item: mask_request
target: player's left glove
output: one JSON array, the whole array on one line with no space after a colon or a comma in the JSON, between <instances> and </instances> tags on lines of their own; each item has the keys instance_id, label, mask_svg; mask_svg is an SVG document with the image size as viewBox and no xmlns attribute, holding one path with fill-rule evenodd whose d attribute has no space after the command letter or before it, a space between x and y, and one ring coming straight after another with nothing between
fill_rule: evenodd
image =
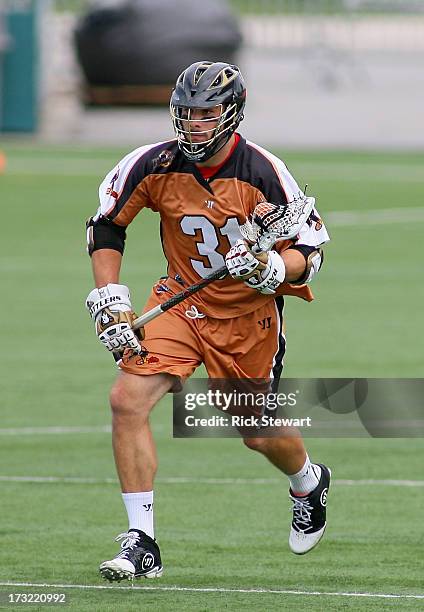
<instances>
[{"instance_id":1,"label":"player's left glove","mask_svg":"<svg viewBox=\"0 0 424 612\"><path fill-rule=\"evenodd\" d=\"M142 329L135 332L132 329L132 324L136 316L132 309L129 291L125 285L109 284L104 287L93 289L88 296L86 302L86 306L91 316L95 323L95 328L97 335L104 346L110 351L117 352L121 352L128 348L133 350L135 354L143 351L139 340L143 340L144 334Z\"/></svg>"},{"instance_id":2,"label":"player's left glove","mask_svg":"<svg viewBox=\"0 0 424 612\"><path fill-rule=\"evenodd\" d=\"M258 269L264 269L265 265L250 251L245 241L240 238L228 252L225 259L227 268L230 274L234 279L241 280L247 280Z\"/></svg>"},{"instance_id":3,"label":"player's left glove","mask_svg":"<svg viewBox=\"0 0 424 612\"><path fill-rule=\"evenodd\" d=\"M226 264L229 272L232 277L239 280L243 280L247 286L265 294L274 294L279 285L285 280L285 265L283 259L276 251L272 251L255 255L249 248L247 244L244 240L238 240L226 255Z\"/></svg>"}]
</instances>

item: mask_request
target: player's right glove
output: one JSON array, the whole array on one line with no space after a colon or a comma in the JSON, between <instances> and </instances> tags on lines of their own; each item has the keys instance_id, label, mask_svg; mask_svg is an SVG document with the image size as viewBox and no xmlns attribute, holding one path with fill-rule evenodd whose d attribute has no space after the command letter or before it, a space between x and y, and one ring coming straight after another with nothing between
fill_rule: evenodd
<instances>
[{"instance_id":1,"label":"player's right glove","mask_svg":"<svg viewBox=\"0 0 424 612\"><path fill-rule=\"evenodd\" d=\"M117 284L109 284L103 287L93 289L88 296L86 302L86 306L91 316L95 323L95 331L100 340L106 347L110 351L117 352L121 352L128 348L133 350L135 353L139 353L143 350L139 341L144 338L144 333L143 329L137 330L135 333L132 329L132 324L136 316L132 308L129 291L126 286Z\"/></svg>"}]
</instances>

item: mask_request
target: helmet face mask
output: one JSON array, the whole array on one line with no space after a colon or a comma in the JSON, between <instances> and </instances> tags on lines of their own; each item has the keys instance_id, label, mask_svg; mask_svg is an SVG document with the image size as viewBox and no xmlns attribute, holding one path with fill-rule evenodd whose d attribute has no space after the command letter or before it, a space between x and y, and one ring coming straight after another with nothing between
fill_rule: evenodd
<instances>
[{"instance_id":1,"label":"helmet face mask","mask_svg":"<svg viewBox=\"0 0 424 612\"><path fill-rule=\"evenodd\" d=\"M171 96L170 111L174 129L178 142L179 149L188 160L194 162L202 162L207 160L219 151L228 141L243 118L246 91L243 79L239 70L236 66L220 62L198 62L188 67L179 77Z\"/></svg>"}]
</instances>

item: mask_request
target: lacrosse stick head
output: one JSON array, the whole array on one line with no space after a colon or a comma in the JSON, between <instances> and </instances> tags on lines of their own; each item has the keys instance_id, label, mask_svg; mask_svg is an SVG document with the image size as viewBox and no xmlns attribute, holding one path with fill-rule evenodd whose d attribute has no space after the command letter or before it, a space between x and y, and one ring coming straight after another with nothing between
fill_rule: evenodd
<instances>
[{"instance_id":1,"label":"lacrosse stick head","mask_svg":"<svg viewBox=\"0 0 424 612\"><path fill-rule=\"evenodd\" d=\"M306 197L302 192L290 202L282 205L265 202L262 202L257 205L249 219L240 228L243 238L263 251L269 250L277 240L294 238L306 222L315 204L315 198L311 197Z\"/></svg>"}]
</instances>

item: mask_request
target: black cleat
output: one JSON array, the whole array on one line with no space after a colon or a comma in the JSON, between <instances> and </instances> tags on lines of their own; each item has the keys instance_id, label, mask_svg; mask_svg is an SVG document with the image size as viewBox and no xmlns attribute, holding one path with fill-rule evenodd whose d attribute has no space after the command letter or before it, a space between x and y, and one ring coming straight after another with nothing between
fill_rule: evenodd
<instances>
[{"instance_id":1,"label":"black cleat","mask_svg":"<svg viewBox=\"0 0 424 612\"><path fill-rule=\"evenodd\" d=\"M159 578L163 572L163 567L161 561L160 551L156 541L142 531L131 529L126 533L122 533L116 537L116 541L124 540L121 543L121 552L114 558L101 564L99 568L100 573L104 579L111 581L120 581L125 579L132 580L139 577L152 578Z\"/></svg>"},{"instance_id":2,"label":"black cleat","mask_svg":"<svg viewBox=\"0 0 424 612\"><path fill-rule=\"evenodd\" d=\"M306 496L295 496L291 490L288 492L293 502L293 517L289 540L289 545L292 552L299 555L307 553L318 544L324 534L326 526L326 512L327 496L330 484L331 472L327 467L321 464L317 464L321 469L321 477L318 486L310 493Z\"/></svg>"}]
</instances>

